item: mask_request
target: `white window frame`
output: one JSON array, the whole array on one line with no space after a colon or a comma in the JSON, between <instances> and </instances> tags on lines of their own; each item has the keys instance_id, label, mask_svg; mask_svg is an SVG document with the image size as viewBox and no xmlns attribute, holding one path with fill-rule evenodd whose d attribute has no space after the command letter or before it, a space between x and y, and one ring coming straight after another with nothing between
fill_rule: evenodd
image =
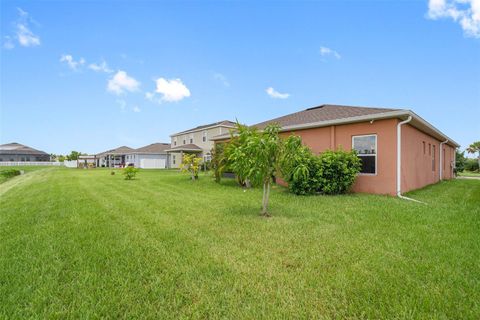
<instances>
[{"instance_id":1,"label":"white window frame","mask_svg":"<svg viewBox=\"0 0 480 320\"><path fill-rule=\"evenodd\" d=\"M375 158L375 173L359 173L358 175L372 176L376 176L378 173L378 138L377 134L365 134L363 135L353 135L352 138L352 142L351 149L354 150L355 150L354 145L354 139L356 138L365 137L369 137L374 136L375 138L375 153L374 155L370 154L360 154L357 156L374 156Z\"/></svg>"}]
</instances>

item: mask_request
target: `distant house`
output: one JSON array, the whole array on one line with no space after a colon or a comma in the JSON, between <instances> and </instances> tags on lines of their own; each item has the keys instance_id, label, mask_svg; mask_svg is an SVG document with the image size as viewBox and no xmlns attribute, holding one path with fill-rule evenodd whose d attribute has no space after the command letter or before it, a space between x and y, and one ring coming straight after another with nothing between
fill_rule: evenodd
<instances>
[{"instance_id":1,"label":"distant house","mask_svg":"<svg viewBox=\"0 0 480 320\"><path fill-rule=\"evenodd\" d=\"M169 154L170 168L179 168L182 161L183 153L195 153L205 161L211 160L211 156L210 152L214 145L214 142L210 140L212 137L228 133L231 129L235 127L235 123L231 121L225 120L223 121L217 122L205 125L198 126L194 128L177 133L171 135L171 147L167 151Z\"/></svg>"},{"instance_id":2,"label":"distant house","mask_svg":"<svg viewBox=\"0 0 480 320\"><path fill-rule=\"evenodd\" d=\"M137 149L132 150L131 152L126 154L125 160L127 165L131 163L136 167L146 169L162 169L167 168L169 163L168 159L169 156L166 150L170 148L170 143L154 143Z\"/></svg>"},{"instance_id":3,"label":"distant house","mask_svg":"<svg viewBox=\"0 0 480 320\"><path fill-rule=\"evenodd\" d=\"M126 155L135 150L126 146L122 146L117 148L105 151L96 155L96 167L121 167L125 166L126 162Z\"/></svg>"},{"instance_id":4,"label":"distant house","mask_svg":"<svg viewBox=\"0 0 480 320\"><path fill-rule=\"evenodd\" d=\"M169 155L166 151L171 145L167 143L155 143L136 149L125 146L123 146L100 153L95 156L96 167L124 167L131 164L138 168L152 169L155 168L167 168L169 163L168 159Z\"/></svg>"},{"instance_id":5,"label":"distant house","mask_svg":"<svg viewBox=\"0 0 480 320\"><path fill-rule=\"evenodd\" d=\"M460 145L416 114L410 110L400 109L344 106L336 105L322 105L259 123L253 126L262 129L271 124L278 124L281 128L281 134L285 137L292 134L300 136L303 143L316 153L343 148L345 150L356 150L359 157L362 161L361 171L353 187L353 191L359 192L396 195L431 184L443 179L450 179L454 177L455 149ZM211 139L218 142L228 140L229 135L221 135Z\"/></svg>"},{"instance_id":6,"label":"distant house","mask_svg":"<svg viewBox=\"0 0 480 320\"><path fill-rule=\"evenodd\" d=\"M6 144L0 145L0 161L21 162L46 162L50 161L50 155L44 151L40 151L24 145L14 142Z\"/></svg>"}]
</instances>

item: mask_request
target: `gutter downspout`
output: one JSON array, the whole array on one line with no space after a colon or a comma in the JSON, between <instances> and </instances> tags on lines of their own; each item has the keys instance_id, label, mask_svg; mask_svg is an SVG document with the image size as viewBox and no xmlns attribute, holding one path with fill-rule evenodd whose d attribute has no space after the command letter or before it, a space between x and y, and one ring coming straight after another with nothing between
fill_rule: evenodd
<instances>
[{"instance_id":1,"label":"gutter downspout","mask_svg":"<svg viewBox=\"0 0 480 320\"><path fill-rule=\"evenodd\" d=\"M399 198L406 200L415 201L413 202L423 203L423 202L410 198L406 197L401 194L401 142L402 138L401 133L401 126L411 121L412 120L412 116L410 114L406 120L402 121L397 124L397 180L397 188L396 193Z\"/></svg>"},{"instance_id":2,"label":"gutter downspout","mask_svg":"<svg viewBox=\"0 0 480 320\"><path fill-rule=\"evenodd\" d=\"M443 177L443 162L445 161L444 156L445 158L445 152L443 152L443 145L449 142L449 140L448 139L443 142L440 143L440 160L439 167L440 165L439 172L439 180L442 181Z\"/></svg>"}]
</instances>

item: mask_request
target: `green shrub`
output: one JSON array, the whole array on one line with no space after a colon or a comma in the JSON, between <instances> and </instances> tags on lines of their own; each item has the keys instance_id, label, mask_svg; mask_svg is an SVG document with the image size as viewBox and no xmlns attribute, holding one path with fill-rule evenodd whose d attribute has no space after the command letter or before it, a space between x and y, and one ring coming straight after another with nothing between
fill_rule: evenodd
<instances>
[{"instance_id":1,"label":"green shrub","mask_svg":"<svg viewBox=\"0 0 480 320\"><path fill-rule=\"evenodd\" d=\"M300 137L291 136L285 140L282 160L281 163L281 172L284 179L288 184L288 187L291 192L298 195L304 195L317 193L332 194L339 194L347 192L354 182L356 177L360 170L361 166L361 161L354 151L326 151L319 155L314 155L308 147L302 145Z\"/></svg>"},{"instance_id":2,"label":"green shrub","mask_svg":"<svg viewBox=\"0 0 480 320\"><path fill-rule=\"evenodd\" d=\"M125 180L130 180L134 179L138 171L138 169L133 167L127 167L123 169L123 175L125 176Z\"/></svg>"},{"instance_id":3,"label":"green shrub","mask_svg":"<svg viewBox=\"0 0 480 320\"><path fill-rule=\"evenodd\" d=\"M339 194L346 193L353 184L361 168L361 161L354 151L348 151L339 150L335 151L326 151L320 154L319 159L319 172L318 176L320 187L320 191L325 194Z\"/></svg>"},{"instance_id":4,"label":"green shrub","mask_svg":"<svg viewBox=\"0 0 480 320\"><path fill-rule=\"evenodd\" d=\"M318 176L319 168L319 164L318 157L314 156L308 147L302 145L300 137L292 135L285 140L283 153L280 165L280 169L283 179L288 183L288 187L291 192L298 195L304 195L316 193L320 188Z\"/></svg>"},{"instance_id":5,"label":"green shrub","mask_svg":"<svg viewBox=\"0 0 480 320\"><path fill-rule=\"evenodd\" d=\"M466 152L461 152L457 150L456 149L455 167L455 173L459 172L463 172L465 168L465 164L467 160L467 159L464 154Z\"/></svg>"},{"instance_id":6,"label":"green shrub","mask_svg":"<svg viewBox=\"0 0 480 320\"><path fill-rule=\"evenodd\" d=\"M1 170L0 173L1 176L7 179L12 177L17 176L21 174L21 171L17 169L4 169L6 170Z\"/></svg>"},{"instance_id":7,"label":"green shrub","mask_svg":"<svg viewBox=\"0 0 480 320\"><path fill-rule=\"evenodd\" d=\"M467 158L465 162L464 167L465 170L474 172L479 171L479 166L478 161L477 159Z\"/></svg>"}]
</instances>

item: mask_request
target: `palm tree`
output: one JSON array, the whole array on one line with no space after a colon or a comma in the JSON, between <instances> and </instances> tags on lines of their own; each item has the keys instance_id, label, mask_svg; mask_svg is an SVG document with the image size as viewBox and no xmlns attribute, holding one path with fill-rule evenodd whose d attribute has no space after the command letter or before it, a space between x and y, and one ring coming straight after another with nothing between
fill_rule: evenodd
<instances>
[{"instance_id":1,"label":"palm tree","mask_svg":"<svg viewBox=\"0 0 480 320\"><path fill-rule=\"evenodd\" d=\"M477 142L474 142L466 149L468 153L474 154L478 152L479 154L477 160L478 158L479 168L480 166L480 141L475 141Z\"/></svg>"}]
</instances>

